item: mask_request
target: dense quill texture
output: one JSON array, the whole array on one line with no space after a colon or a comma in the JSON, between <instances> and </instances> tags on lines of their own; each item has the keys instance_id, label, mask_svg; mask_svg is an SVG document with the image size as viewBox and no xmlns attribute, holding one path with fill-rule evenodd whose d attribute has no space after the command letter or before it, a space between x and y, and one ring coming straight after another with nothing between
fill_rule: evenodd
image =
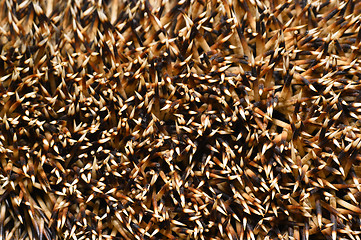
<instances>
[{"instance_id":1,"label":"dense quill texture","mask_svg":"<svg viewBox=\"0 0 361 240\"><path fill-rule=\"evenodd\" d=\"M361 38L360 1L302 1L253 0L119 1L115 0L101 1L24 1L0 0L0 7L0 239L319 239L359 239L360 230L361 124L360 42Z\"/></svg>"}]
</instances>

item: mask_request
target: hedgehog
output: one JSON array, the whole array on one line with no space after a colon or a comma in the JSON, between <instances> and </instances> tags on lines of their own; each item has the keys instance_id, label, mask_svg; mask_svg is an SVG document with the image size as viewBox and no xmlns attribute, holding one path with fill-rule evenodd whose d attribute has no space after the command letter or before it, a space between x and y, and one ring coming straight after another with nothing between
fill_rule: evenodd
<instances>
[{"instance_id":1,"label":"hedgehog","mask_svg":"<svg viewBox=\"0 0 361 240\"><path fill-rule=\"evenodd\" d=\"M57 1L49 0L29 1L0 0L0 239L230 239L352 239L359 240L361 235L361 83L360 78L361 2L357 0L284 1L272 0L138 0L79 0Z\"/></svg>"}]
</instances>

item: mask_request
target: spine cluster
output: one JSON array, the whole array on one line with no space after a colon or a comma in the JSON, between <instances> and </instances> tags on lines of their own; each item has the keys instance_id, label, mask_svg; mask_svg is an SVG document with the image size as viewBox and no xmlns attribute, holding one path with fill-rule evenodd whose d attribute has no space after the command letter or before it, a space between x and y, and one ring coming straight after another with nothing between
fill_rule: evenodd
<instances>
[{"instance_id":1,"label":"spine cluster","mask_svg":"<svg viewBox=\"0 0 361 240\"><path fill-rule=\"evenodd\" d=\"M361 31L361 2L357 0L304 1L250 0L138 0L51 0L29 1L0 0L0 239L253 239L360 239L361 226L361 81L360 49Z\"/></svg>"}]
</instances>

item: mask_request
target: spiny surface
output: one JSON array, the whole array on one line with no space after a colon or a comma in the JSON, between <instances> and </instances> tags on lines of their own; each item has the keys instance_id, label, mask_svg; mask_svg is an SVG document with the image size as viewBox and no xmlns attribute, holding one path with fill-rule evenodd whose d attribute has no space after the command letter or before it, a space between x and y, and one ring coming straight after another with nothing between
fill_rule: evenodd
<instances>
[{"instance_id":1,"label":"spiny surface","mask_svg":"<svg viewBox=\"0 0 361 240\"><path fill-rule=\"evenodd\" d=\"M24 1L0 0L0 239L283 239L360 239L361 122L360 43L361 38L360 17L361 4L359 0L339 1L215 0L153 1L149 0L67 1Z\"/></svg>"}]
</instances>

